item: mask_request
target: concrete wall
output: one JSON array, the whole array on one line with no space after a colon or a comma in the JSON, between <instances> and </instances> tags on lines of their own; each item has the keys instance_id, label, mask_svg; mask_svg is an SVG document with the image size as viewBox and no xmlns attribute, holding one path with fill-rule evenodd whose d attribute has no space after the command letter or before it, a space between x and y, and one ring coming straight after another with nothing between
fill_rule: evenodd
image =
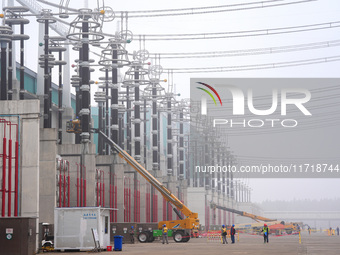
<instances>
[{"instance_id":1,"label":"concrete wall","mask_svg":"<svg viewBox=\"0 0 340 255\"><path fill-rule=\"evenodd\" d=\"M188 198L187 207L192 211L198 213L198 217L202 226L206 226L205 219L205 201L206 197L205 196L206 192L204 187L188 187L187 192L187 200Z\"/></svg>"},{"instance_id":2,"label":"concrete wall","mask_svg":"<svg viewBox=\"0 0 340 255\"><path fill-rule=\"evenodd\" d=\"M187 187L187 205L192 212L197 212L199 217L200 223L202 226L206 226L206 222L205 201L210 205L211 200L212 201L217 204L229 208L233 208L242 211L261 216L264 212L259 207L252 203L237 203L233 200L216 192L212 194L211 190L205 191L204 187ZM223 220L223 210L221 210L221 214L219 214L219 209L213 209L209 207L210 217L209 216L210 225L211 229L219 227L219 222L227 225L243 223L248 223L256 222L249 218L241 216L228 212L226 214L226 221ZM216 218L215 220L216 224L213 224L214 220L214 214ZM219 221L219 217L222 219Z\"/></svg>"},{"instance_id":3,"label":"concrete wall","mask_svg":"<svg viewBox=\"0 0 340 255\"><path fill-rule=\"evenodd\" d=\"M47 223L54 224L54 208L56 204L56 169L57 139L57 129L44 129L40 129L40 163L39 186L40 202L39 204L40 218L39 222L43 223Z\"/></svg>"},{"instance_id":4,"label":"concrete wall","mask_svg":"<svg viewBox=\"0 0 340 255\"><path fill-rule=\"evenodd\" d=\"M89 144L89 146L87 149L88 153L83 157L81 156L84 149L84 144L63 144L58 146L58 154L65 160L69 161L70 167L70 206L77 206L77 165L83 164L86 168L86 202L86 206L96 206L95 189L95 174L96 170L95 147L93 144Z\"/></svg>"},{"instance_id":5,"label":"concrete wall","mask_svg":"<svg viewBox=\"0 0 340 255\"><path fill-rule=\"evenodd\" d=\"M19 101L0 101L0 116L14 123L18 124L19 128L19 144L20 148L19 163L19 215L23 217L30 217L39 218L39 145L39 139L40 135L39 130L39 118L40 112L38 100L23 100ZM38 220L36 228L38 230ZM36 242L36 247L39 245Z\"/></svg>"}]
</instances>

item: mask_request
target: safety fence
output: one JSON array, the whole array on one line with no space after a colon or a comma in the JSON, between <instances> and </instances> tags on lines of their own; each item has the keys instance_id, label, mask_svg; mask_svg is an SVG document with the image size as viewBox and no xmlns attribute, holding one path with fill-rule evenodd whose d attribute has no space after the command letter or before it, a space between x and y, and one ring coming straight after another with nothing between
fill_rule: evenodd
<instances>
[{"instance_id":1,"label":"safety fence","mask_svg":"<svg viewBox=\"0 0 340 255\"><path fill-rule=\"evenodd\" d=\"M201 234L201 236L206 238L207 240L207 242L221 242L222 238L221 234L221 230L217 231L208 231L204 233ZM227 230L227 238L230 238L230 230Z\"/></svg>"}]
</instances>

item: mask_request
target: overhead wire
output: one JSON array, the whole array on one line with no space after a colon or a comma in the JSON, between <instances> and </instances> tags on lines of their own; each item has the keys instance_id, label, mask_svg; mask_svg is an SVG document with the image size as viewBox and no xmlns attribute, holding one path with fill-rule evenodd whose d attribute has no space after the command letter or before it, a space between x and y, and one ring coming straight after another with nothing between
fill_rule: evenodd
<instances>
[{"instance_id":1,"label":"overhead wire","mask_svg":"<svg viewBox=\"0 0 340 255\"><path fill-rule=\"evenodd\" d=\"M206 33L184 34L144 34L141 36L145 36L145 40L153 41L172 40L186 40L209 39L236 38L244 37L261 36L284 34L302 32L312 31L326 29L336 28L340 27L340 21L336 21L332 22L329 22L314 24L294 26L287 27L273 28L252 30L221 32Z\"/></svg>"},{"instance_id":2,"label":"overhead wire","mask_svg":"<svg viewBox=\"0 0 340 255\"><path fill-rule=\"evenodd\" d=\"M332 56L328 57L318 58L292 61L279 62L275 63L258 64L250 65L237 66L215 67L205 67L183 68L166 68L163 70L173 70L173 73L196 73L219 72L242 71L258 70L263 69L272 69L285 67L289 67L307 65L323 63L338 61L340 60L340 56Z\"/></svg>"},{"instance_id":3,"label":"overhead wire","mask_svg":"<svg viewBox=\"0 0 340 255\"><path fill-rule=\"evenodd\" d=\"M317 1L315 0L305 0L291 1L291 2L283 0L270 0L268 1L262 1L246 3L235 4L231 5L209 6L202 7L184 8L176 9L154 10L128 11L128 12L136 15L129 15L130 18L149 18L171 16L189 15L202 14L206 14L226 12L237 11L253 10L254 9L274 7L290 5L296 4L307 3ZM254 6L248 6L252 4Z\"/></svg>"},{"instance_id":4,"label":"overhead wire","mask_svg":"<svg viewBox=\"0 0 340 255\"><path fill-rule=\"evenodd\" d=\"M334 40L330 41L318 42L314 43L302 44L283 46L264 48L259 48L239 50L221 51L199 52L194 52L162 53L150 53L153 54L157 54L161 55L162 59L167 59L190 58L206 58L225 57L229 57L251 55L256 55L267 54L280 53L300 51L318 49L333 47L337 47L340 46L340 40Z\"/></svg>"}]
</instances>

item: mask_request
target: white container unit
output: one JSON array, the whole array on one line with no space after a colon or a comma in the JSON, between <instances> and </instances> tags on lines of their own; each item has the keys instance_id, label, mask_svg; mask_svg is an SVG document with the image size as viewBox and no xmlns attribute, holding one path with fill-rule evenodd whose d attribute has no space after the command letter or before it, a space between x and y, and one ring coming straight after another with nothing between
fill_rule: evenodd
<instances>
[{"instance_id":1,"label":"white container unit","mask_svg":"<svg viewBox=\"0 0 340 255\"><path fill-rule=\"evenodd\" d=\"M78 249L83 250L91 250L95 248L95 243L92 231L94 228L97 232L99 241L100 247L105 248L110 245L109 218L109 210L101 207L74 207L70 208L55 208L54 215L55 222L54 223L54 247L58 250Z\"/></svg>"}]
</instances>

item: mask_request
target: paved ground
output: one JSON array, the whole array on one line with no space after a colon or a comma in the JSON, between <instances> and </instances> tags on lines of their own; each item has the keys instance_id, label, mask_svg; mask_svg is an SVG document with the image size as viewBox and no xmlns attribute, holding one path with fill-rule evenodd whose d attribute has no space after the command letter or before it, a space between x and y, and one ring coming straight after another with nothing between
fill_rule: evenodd
<instances>
[{"instance_id":1,"label":"paved ground","mask_svg":"<svg viewBox=\"0 0 340 255\"><path fill-rule=\"evenodd\" d=\"M340 254L340 236L329 236L319 233L315 233L310 236L307 234L302 234L302 244L299 244L299 236L288 236L278 237L270 236L269 244L264 244L262 236L250 236L240 235L240 241L234 244L230 244L230 239L228 245L222 245L219 241L209 242L204 238L192 239L187 243L175 243L172 239L168 245L163 245L159 240L152 243L123 244L123 250L118 253L123 254L147 254L168 255L172 254L195 255L203 255L214 254L218 255L229 254L241 255L246 254L265 255L284 254L288 254L292 255L297 254L330 255ZM87 254L97 254L99 253L85 252L80 252L78 253L58 253L64 255ZM117 254L118 251L114 252L102 252L102 254Z\"/></svg>"}]
</instances>

